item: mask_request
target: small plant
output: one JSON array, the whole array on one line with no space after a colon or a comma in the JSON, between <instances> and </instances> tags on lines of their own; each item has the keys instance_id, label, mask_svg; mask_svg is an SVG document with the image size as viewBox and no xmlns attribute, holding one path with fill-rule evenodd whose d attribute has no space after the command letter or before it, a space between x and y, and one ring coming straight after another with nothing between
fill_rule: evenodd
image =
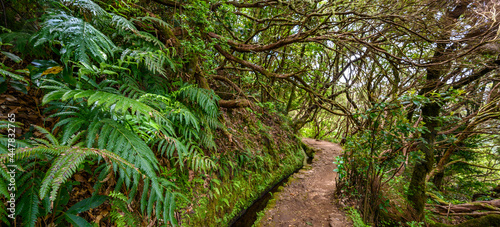
<instances>
[{"instance_id":1,"label":"small plant","mask_svg":"<svg viewBox=\"0 0 500 227\"><path fill-rule=\"evenodd\" d=\"M352 220L353 224L354 227L370 227L370 225L365 224L361 216L358 211L354 208L352 207L348 207L348 212L347 212L350 219Z\"/></svg>"},{"instance_id":2,"label":"small plant","mask_svg":"<svg viewBox=\"0 0 500 227\"><path fill-rule=\"evenodd\" d=\"M128 202L127 204L128 198L120 192L116 192L112 191L109 195L111 199L110 202L112 205L112 210L111 210L109 218L119 227L132 226L137 226L139 222L136 216L127 208Z\"/></svg>"},{"instance_id":3,"label":"small plant","mask_svg":"<svg viewBox=\"0 0 500 227\"><path fill-rule=\"evenodd\" d=\"M336 159L333 163L338 167L333 170L333 171L338 173L339 180L341 180L345 175L346 169L345 171L344 161L342 157L338 156L334 158Z\"/></svg>"},{"instance_id":4,"label":"small plant","mask_svg":"<svg viewBox=\"0 0 500 227\"><path fill-rule=\"evenodd\" d=\"M406 222L406 224L410 227L420 227L424 226L424 222L410 221L412 222Z\"/></svg>"}]
</instances>

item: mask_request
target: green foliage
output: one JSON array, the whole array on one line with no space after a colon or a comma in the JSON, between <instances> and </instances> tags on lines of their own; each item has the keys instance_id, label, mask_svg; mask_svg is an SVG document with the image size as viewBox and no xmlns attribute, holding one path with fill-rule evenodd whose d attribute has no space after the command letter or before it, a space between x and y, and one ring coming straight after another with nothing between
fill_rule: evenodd
<instances>
[{"instance_id":1,"label":"green foliage","mask_svg":"<svg viewBox=\"0 0 500 227\"><path fill-rule=\"evenodd\" d=\"M83 171L95 176L94 197L103 191L100 187L110 180L115 187L108 200L119 208L113 210L111 219L120 226L137 225L139 221L164 220L154 224L175 224L174 212L180 191L185 194L212 189L200 203L214 209L211 217L196 217L222 223L227 221L225 214L242 207L233 191L244 191L246 199L255 196L241 188L262 189L259 181L253 187L251 173L258 173L257 180L267 181L268 173L289 153L272 153L281 143L274 138L275 128L297 131L308 137L344 142L347 138L345 155L336 160L339 187L364 200L360 210L366 222L377 222L366 217L389 211L390 200L379 193L385 184L407 180L407 172L398 171L429 158L441 159L449 146L458 148L450 158L454 162L443 174L448 184L443 189L453 195L437 194L451 201L486 189L484 181L497 179L499 174L483 171L476 166L491 168L498 164L487 148L475 147L475 143L484 145L483 137L463 139L456 135L470 131L467 127L450 128L445 125L458 125L498 116L498 111L474 114L479 109L496 109L497 100L483 106L484 100L496 96L496 79L493 71L498 65L492 53L477 57L484 47L495 44L494 18L489 18L490 4L460 8L464 15L451 20L447 30L426 25L438 22L446 10L456 8L456 1L446 1L441 4L416 4L412 1L364 1L346 2L324 1L274 1L260 2L178 1L172 7L172 1L49 0L45 1L6 1L8 21L5 26L16 29L15 33L1 26L0 94L12 88L36 101L44 94L42 105L36 107L51 128L38 138L16 141L22 199L19 216L30 225L40 225L40 219L62 225L87 225L76 212L64 214L70 196L66 193L76 182L71 180L74 173ZM216 88L218 93L228 99L262 100L248 109L229 110L221 116L218 112L218 98L214 92L191 85L193 81ZM422 134L434 136L433 120L437 122L436 153L429 155L414 148L428 141L420 138ZM257 117L256 123L235 133L233 124L227 131L219 120L233 117L236 112L246 114L234 124L245 124ZM265 145L248 152L242 145L251 147L256 141L241 140L248 132L259 135ZM441 110L431 119L421 111L429 104L436 104ZM274 114L289 114L294 117L292 123L267 117ZM0 138L0 154L8 153L5 138ZM485 131L494 135L496 124L487 123ZM9 197L3 180L0 184L0 194ZM218 137L220 148L216 146L215 139L221 127L225 137ZM488 179L477 180L480 174L489 174ZM400 192L409 192L401 182ZM242 150L228 152L233 145ZM473 18L476 13L481 14L479 22ZM477 29L485 32L474 38ZM50 212L59 218L47 218ZM426 125L414 123L423 119ZM233 184L225 183L236 177Z\"/></svg>"},{"instance_id":2,"label":"green foliage","mask_svg":"<svg viewBox=\"0 0 500 227\"><path fill-rule=\"evenodd\" d=\"M118 192L111 192L110 195L111 199L110 202L112 205L112 210L110 213L110 217L109 217L113 223L114 223L119 227L134 226L138 226L140 222L136 216L130 211L129 210L127 206L127 202L128 200L126 196Z\"/></svg>"},{"instance_id":3,"label":"green foliage","mask_svg":"<svg viewBox=\"0 0 500 227\"><path fill-rule=\"evenodd\" d=\"M99 206L105 202L108 198L107 196L97 195L83 200L77 203L72 206L64 213L64 217L67 221L75 226L92 226L91 224L84 219L76 215L83 212L94 208Z\"/></svg>"},{"instance_id":4,"label":"green foliage","mask_svg":"<svg viewBox=\"0 0 500 227\"><path fill-rule=\"evenodd\" d=\"M63 62L67 62L71 60L86 64L90 64L91 59L100 62L105 62L109 60L113 57L113 52L116 47L112 41L104 34L98 30L91 24L77 17L75 17L63 11L53 11L47 18L42 25L42 29L32 38L34 47L47 43L53 45L57 43L64 47L59 51ZM92 6L92 9L87 9L92 12L95 10L100 13L100 8L94 3L90 1L85 1L85 3L93 3L91 4L79 4L81 6ZM84 1L76 1L78 3L80 3Z\"/></svg>"},{"instance_id":5,"label":"green foliage","mask_svg":"<svg viewBox=\"0 0 500 227\"><path fill-rule=\"evenodd\" d=\"M47 200L51 205L59 198L59 190L75 172L84 160L94 157L99 157L105 160L111 165L117 166L121 176L131 178L123 173L131 174L134 170L137 182L139 180L138 176L142 176L145 181L151 181L157 193L162 193L164 189L160 189L157 178L152 170L146 168L144 164L140 163L137 167L115 153L102 149L77 147L70 143L66 146L61 145L49 132L37 126L36 127L41 131L45 133L48 140L40 139L37 141L44 145L40 145L29 148L20 148L15 151L13 157L18 163L26 173L16 179L16 184L20 189L17 191L21 199L19 206L19 213L23 215L25 222L34 225L39 214L39 204L40 200ZM70 208L67 212L66 216L70 222L81 222L81 220L72 214L70 214L72 210L82 210L78 206L83 206L87 203L82 201L77 207ZM38 163L42 166L46 165L51 163L49 168L45 174L39 174L40 170L34 168ZM0 155L0 161L5 164L10 157L10 154L5 153ZM6 176L6 170L2 168L2 184L6 184L9 180ZM50 213L53 208L52 205L50 207L45 207L46 213ZM42 161L36 162L29 162L33 159ZM142 174L141 170L149 174L147 175ZM37 178L44 175L43 179ZM164 187L169 185L165 183ZM156 192L152 190L151 193Z\"/></svg>"},{"instance_id":6,"label":"green foliage","mask_svg":"<svg viewBox=\"0 0 500 227\"><path fill-rule=\"evenodd\" d=\"M314 116L315 120L307 123L300 129L299 134L304 137L325 140L332 142L339 142L343 137L342 132L341 134L342 129L339 122L344 122L345 118L337 116L331 116L331 114L325 111L321 110Z\"/></svg>"},{"instance_id":7,"label":"green foliage","mask_svg":"<svg viewBox=\"0 0 500 227\"><path fill-rule=\"evenodd\" d=\"M22 74L26 74L26 70L15 70L9 66L5 65L4 62L0 62L0 75L3 77L0 77L0 93L6 92L8 84L12 87L23 92L26 92L25 86L29 83ZM21 63L22 59L18 56L10 52L6 51L1 51L5 46L11 46L12 44L7 43L3 43L0 37L0 55L6 57L17 64Z\"/></svg>"},{"instance_id":8,"label":"green foliage","mask_svg":"<svg viewBox=\"0 0 500 227\"><path fill-rule=\"evenodd\" d=\"M411 144L420 140L415 134L423 132L426 129L421 125L416 125L410 122L406 119L407 111L404 107L404 104L413 100L418 100L418 97L408 96L410 97L402 97L392 103L377 103L371 108L361 113L356 114L355 117L366 120L368 125L361 131L355 135L347 138L347 142L345 148L348 155L344 155L337 160L338 170L338 184L339 190L349 191L354 196L361 199L360 209L363 213L365 221L372 222L376 219L380 211L387 212L390 201L384 198L380 195L380 187L373 188L368 185L380 185L394 178L397 173L403 166L407 154L403 151ZM417 151L409 155L417 155Z\"/></svg>"},{"instance_id":9,"label":"green foliage","mask_svg":"<svg viewBox=\"0 0 500 227\"><path fill-rule=\"evenodd\" d=\"M431 227L465 227L486 226L499 226L500 224L500 215L496 214L491 214L482 217L469 220L466 221L457 225L449 225L438 223L434 225L431 225Z\"/></svg>"},{"instance_id":10,"label":"green foliage","mask_svg":"<svg viewBox=\"0 0 500 227\"><path fill-rule=\"evenodd\" d=\"M202 226L207 224L215 226L223 226L228 224L241 210L249 207L264 191L268 190L274 185L283 180L283 177L289 175L302 166L304 157L299 147L289 144L277 150L273 150L261 155L256 155L246 154L246 161L233 167L235 172L218 179L211 179L208 188L201 190L209 196L198 197L198 195L192 195L200 200L193 203L194 211L188 214L192 226ZM285 154L285 158L280 162L273 162L273 153L281 153ZM224 160L220 160L221 165L229 166L231 157ZM194 186L206 183L202 181L194 183ZM218 169L226 169L223 166Z\"/></svg>"},{"instance_id":11,"label":"green foliage","mask_svg":"<svg viewBox=\"0 0 500 227\"><path fill-rule=\"evenodd\" d=\"M412 222L407 222L406 224L410 227L420 227L424 226L424 222L410 221Z\"/></svg>"},{"instance_id":12,"label":"green foliage","mask_svg":"<svg viewBox=\"0 0 500 227\"><path fill-rule=\"evenodd\" d=\"M355 208L351 207L347 207L348 210L347 211L348 214L350 219L352 220L353 224L354 227L370 227L370 225L365 224L361 216L357 210Z\"/></svg>"},{"instance_id":13,"label":"green foliage","mask_svg":"<svg viewBox=\"0 0 500 227\"><path fill-rule=\"evenodd\" d=\"M71 197L65 190L73 184L71 177L89 162L97 165L95 193L99 192L100 182L114 174L117 181L109 202L116 205L111 214L111 220L122 226L135 226L141 219L157 217L165 224L176 225L175 211L178 198L183 197L175 191L175 184L160 175L159 158L167 158L172 164L171 168L190 169L199 172L216 171L216 164L209 153L216 151L213 132L220 127L217 102L218 98L213 91L208 91L178 80L172 82L166 75L177 70L178 64L171 58L176 50L167 46L150 33L138 30L132 21L120 15L107 12L92 0L52 2L42 19L39 30L31 37L32 47L53 51L61 59L49 60L35 60L29 67L31 80L44 91L43 104L48 106L47 111L53 111L51 117L60 119L52 130L55 135L41 127L35 126L46 137L24 142L19 140L15 156L23 174L15 178L20 188L16 197L22 198L18 209L24 223L34 226L43 217L52 214L57 217L53 222L85 226L90 225L77 214L85 211L79 208L63 209ZM163 20L151 17L137 17L142 23L168 26ZM18 80L24 79L11 72L11 68L1 64L2 75ZM8 176L3 168L0 186L2 194L7 197L6 186ZM2 54L16 61L21 59L11 53L2 51ZM6 147L2 145L1 158L4 162L7 157ZM127 208L134 202L140 209L132 211ZM82 203L98 205L89 199ZM30 143L35 145L21 149ZM56 208L50 204L59 204ZM4 206L0 211L5 213Z\"/></svg>"},{"instance_id":14,"label":"green foliage","mask_svg":"<svg viewBox=\"0 0 500 227\"><path fill-rule=\"evenodd\" d=\"M338 173L338 177L341 182L345 176L347 174L346 170L347 171L345 167L344 162L341 157L338 156L334 158L337 159L333 162L336 166L336 167L333 171Z\"/></svg>"}]
</instances>

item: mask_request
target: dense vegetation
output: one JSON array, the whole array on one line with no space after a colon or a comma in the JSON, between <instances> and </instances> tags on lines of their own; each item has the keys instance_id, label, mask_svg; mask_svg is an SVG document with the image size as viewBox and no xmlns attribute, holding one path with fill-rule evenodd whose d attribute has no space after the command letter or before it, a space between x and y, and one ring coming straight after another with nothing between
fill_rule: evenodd
<instances>
[{"instance_id":1,"label":"dense vegetation","mask_svg":"<svg viewBox=\"0 0 500 227\"><path fill-rule=\"evenodd\" d=\"M376 225L413 225L460 222L467 218L499 213L499 176L500 58L500 4L495 1L472 0L412 1L365 0L361 1L277 0L238 1L102 0L19 1L3 0L1 17L0 92L1 121L0 167L1 221L29 226L62 225L86 226L113 223L118 226L163 225L225 225L258 194L300 165L304 155L297 135L335 141L345 145L345 154L338 158L338 196L341 203L359 210L365 223ZM16 200L15 222L8 216L11 196ZM12 168L15 172L15 196L10 188Z\"/></svg>"}]
</instances>

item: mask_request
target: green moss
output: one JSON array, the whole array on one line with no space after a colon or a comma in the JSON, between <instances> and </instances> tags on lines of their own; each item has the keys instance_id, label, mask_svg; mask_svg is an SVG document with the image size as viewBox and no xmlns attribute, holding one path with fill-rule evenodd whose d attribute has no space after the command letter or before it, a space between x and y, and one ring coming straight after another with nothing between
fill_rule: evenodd
<instances>
[{"instance_id":1,"label":"green moss","mask_svg":"<svg viewBox=\"0 0 500 227\"><path fill-rule=\"evenodd\" d=\"M482 226L487 227L485 226L492 227L496 227L500 226L500 215L496 214L492 214L486 216L474 219L472 219L457 225L450 225L439 223L431 225L431 227L477 227Z\"/></svg>"},{"instance_id":2,"label":"green moss","mask_svg":"<svg viewBox=\"0 0 500 227\"><path fill-rule=\"evenodd\" d=\"M283 177L289 175L302 166L302 161L304 158L303 152L298 146L293 149L282 149L285 154L284 159L279 162L275 162L272 153L277 151L264 152L260 161L255 171L248 170L239 172L229 181L223 181L218 185L214 185L209 192L211 198L206 198L194 205L194 211L183 220L188 226L225 226L244 209L248 208L252 203L262 193L283 179Z\"/></svg>"},{"instance_id":3,"label":"green moss","mask_svg":"<svg viewBox=\"0 0 500 227\"><path fill-rule=\"evenodd\" d=\"M266 206L263 210L258 213L257 218L253 226L251 227L260 227L261 225L261 220L265 215L266 211L267 211L275 207L276 206L276 202L279 196L283 189L283 186L279 186L277 192L273 194L271 199L268 202ZM288 182L290 182L289 180Z\"/></svg>"},{"instance_id":4,"label":"green moss","mask_svg":"<svg viewBox=\"0 0 500 227\"><path fill-rule=\"evenodd\" d=\"M315 150L307 145L301 141L301 139L297 137L296 139L300 145L301 147L309 158L314 158L314 156Z\"/></svg>"}]
</instances>

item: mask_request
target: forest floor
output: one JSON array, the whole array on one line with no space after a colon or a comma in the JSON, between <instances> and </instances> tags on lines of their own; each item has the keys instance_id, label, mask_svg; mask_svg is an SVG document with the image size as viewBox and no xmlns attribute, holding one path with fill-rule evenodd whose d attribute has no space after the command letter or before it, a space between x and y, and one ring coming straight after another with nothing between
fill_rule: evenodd
<instances>
[{"instance_id":1,"label":"forest floor","mask_svg":"<svg viewBox=\"0 0 500 227\"><path fill-rule=\"evenodd\" d=\"M274 207L266 211L265 215L260 222L261 226L286 227L290 226L299 227L306 226L323 227L337 227L352 226L351 222L347 219L344 213L334 202L335 180L337 173L333 171L336 165L332 163L341 153L342 149L338 144L312 139L303 139L303 142L316 150L313 161L310 168L305 168L292 176L294 180L282 189L277 198Z\"/></svg>"}]
</instances>

